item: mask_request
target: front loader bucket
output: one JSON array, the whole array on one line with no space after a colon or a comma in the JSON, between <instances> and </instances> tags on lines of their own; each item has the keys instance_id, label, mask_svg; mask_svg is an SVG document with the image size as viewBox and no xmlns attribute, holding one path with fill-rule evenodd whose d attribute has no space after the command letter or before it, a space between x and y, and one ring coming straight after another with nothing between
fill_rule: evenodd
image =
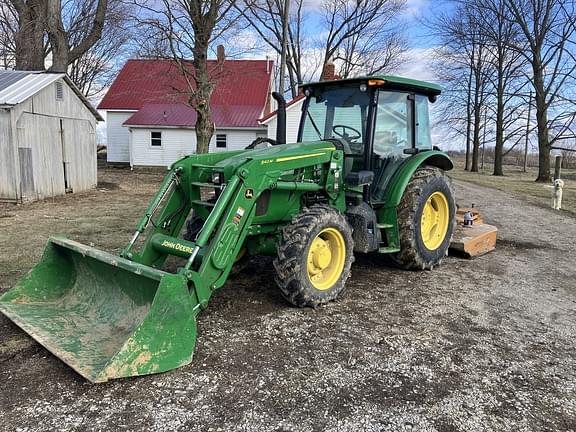
<instances>
[{"instance_id":1,"label":"front loader bucket","mask_svg":"<svg viewBox=\"0 0 576 432\"><path fill-rule=\"evenodd\" d=\"M191 361L196 338L196 312L191 301L186 279L182 275L163 272L62 238L51 238L40 262L12 289L0 297L0 310L37 341L91 382L103 382L109 379L163 372L187 364Z\"/></svg>"}]
</instances>

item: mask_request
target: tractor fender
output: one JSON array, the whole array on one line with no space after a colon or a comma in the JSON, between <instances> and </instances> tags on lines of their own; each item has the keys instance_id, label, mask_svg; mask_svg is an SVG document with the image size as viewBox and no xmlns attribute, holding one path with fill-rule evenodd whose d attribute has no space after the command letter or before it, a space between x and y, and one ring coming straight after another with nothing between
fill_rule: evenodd
<instances>
[{"instance_id":1,"label":"tractor fender","mask_svg":"<svg viewBox=\"0 0 576 432\"><path fill-rule=\"evenodd\" d=\"M428 165L437 167L446 171L453 169L454 165L451 159L443 152L436 150L432 150L419 153L407 159L397 170L389 184L387 186L383 196L385 204L384 208L393 208L397 207L412 176L417 169L423 165Z\"/></svg>"}]
</instances>

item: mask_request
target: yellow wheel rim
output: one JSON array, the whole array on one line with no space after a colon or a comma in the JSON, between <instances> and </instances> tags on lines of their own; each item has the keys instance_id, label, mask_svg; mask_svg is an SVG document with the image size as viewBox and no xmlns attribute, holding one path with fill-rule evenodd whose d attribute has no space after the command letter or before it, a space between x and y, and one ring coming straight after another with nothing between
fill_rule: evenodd
<instances>
[{"instance_id":1,"label":"yellow wheel rim","mask_svg":"<svg viewBox=\"0 0 576 432\"><path fill-rule=\"evenodd\" d=\"M346 247L344 239L341 233L336 228L325 228L315 237L310 246L307 258L307 270L309 279L314 288L321 290L328 290L337 282L343 271L345 262L346 252Z\"/></svg>"},{"instance_id":2,"label":"yellow wheel rim","mask_svg":"<svg viewBox=\"0 0 576 432\"><path fill-rule=\"evenodd\" d=\"M441 192L434 192L428 199L425 204L422 213L420 226L422 239L425 247L429 250L436 250L443 242L447 233L450 220L449 204L445 195Z\"/></svg>"}]
</instances>

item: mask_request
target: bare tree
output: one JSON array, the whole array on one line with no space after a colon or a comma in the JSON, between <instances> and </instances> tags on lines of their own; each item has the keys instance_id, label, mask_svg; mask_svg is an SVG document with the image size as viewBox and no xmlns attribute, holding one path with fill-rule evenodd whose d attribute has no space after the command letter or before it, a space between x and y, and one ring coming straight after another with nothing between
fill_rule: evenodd
<instances>
[{"instance_id":1,"label":"bare tree","mask_svg":"<svg viewBox=\"0 0 576 432\"><path fill-rule=\"evenodd\" d=\"M538 182L550 182L550 151L553 144L573 120L573 116L565 117L553 114L563 112L566 104L574 104L575 98L566 96L576 74L576 55L574 49L574 40L576 17L576 6L573 0L507 0L507 4L513 23L521 33L526 43L513 45L527 60L531 64L532 74L528 77L534 88L539 156ZM552 131L556 131L556 136L550 136ZM550 119L551 113L555 118Z\"/></svg>"},{"instance_id":2,"label":"bare tree","mask_svg":"<svg viewBox=\"0 0 576 432\"><path fill-rule=\"evenodd\" d=\"M98 0L93 11L86 10L87 13L91 15L89 19L83 20L84 24L89 26L90 30L84 33L84 37L77 39L76 44L72 45L69 33L65 27L62 16L63 12L61 0L46 0L46 29L51 48L52 60L51 71L62 72L66 72L68 65L74 62L83 55L99 41L101 37L106 15L108 0Z\"/></svg>"},{"instance_id":3,"label":"bare tree","mask_svg":"<svg viewBox=\"0 0 576 432\"><path fill-rule=\"evenodd\" d=\"M277 55L281 55L282 45L284 6L284 0L246 0L237 2L235 6L237 10L252 28ZM303 0L291 0L288 21L287 67L292 97L297 96L297 86L305 81L303 58L304 53L308 47L306 44L310 42L306 33L303 6Z\"/></svg>"},{"instance_id":4,"label":"bare tree","mask_svg":"<svg viewBox=\"0 0 576 432\"><path fill-rule=\"evenodd\" d=\"M85 96L92 97L97 95L111 83L117 72L120 57L124 54L128 43L131 39L132 31L130 23L132 8L122 0L109 0L106 14L106 18L101 38L87 51L70 63L67 68L68 74ZM77 46L86 39L91 29L89 24L93 17L97 0L71 1L64 10L63 21L67 30L70 46Z\"/></svg>"},{"instance_id":5,"label":"bare tree","mask_svg":"<svg viewBox=\"0 0 576 432\"><path fill-rule=\"evenodd\" d=\"M234 0L162 0L160 7L151 4L144 7L149 17L140 20L140 26L148 29L146 33L157 40L148 47L158 49L160 56L168 55L177 69L185 84L183 88L176 90L186 95L188 104L195 109L197 116L195 128L198 153L207 153L214 129L211 113L210 99L218 80L222 76L224 60L224 52L219 53L217 64L207 62L211 44L221 39L235 27L238 21L238 16L234 11Z\"/></svg>"},{"instance_id":6,"label":"bare tree","mask_svg":"<svg viewBox=\"0 0 576 432\"><path fill-rule=\"evenodd\" d=\"M380 73L386 73L395 69L405 62L405 54L408 49L407 42L401 30L395 26L389 29L385 27L374 26L374 28L345 40L341 47L336 54L334 60L336 61L341 60L341 66L339 69L339 74L342 78L346 78L361 74L370 75Z\"/></svg>"},{"instance_id":7,"label":"bare tree","mask_svg":"<svg viewBox=\"0 0 576 432\"><path fill-rule=\"evenodd\" d=\"M11 3L0 3L0 67L7 69L14 68L16 59L15 60L16 45L15 41L18 28L18 18L15 10Z\"/></svg>"},{"instance_id":8,"label":"bare tree","mask_svg":"<svg viewBox=\"0 0 576 432\"><path fill-rule=\"evenodd\" d=\"M131 29L129 24L130 10L127 3L123 0L68 0L64 2L49 0L11 0L0 5L0 60L5 68L14 68L26 70L45 70L48 65L51 71L66 72L86 96L94 96L109 84L117 69L119 57L130 36ZM104 26L100 29L102 18Z\"/></svg>"},{"instance_id":9,"label":"bare tree","mask_svg":"<svg viewBox=\"0 0 576 432\"><path fill-rule=\"evenodd\" d=\"M323 0L321 7L327 36L321 38L319 45L323 48L322 71L331 60L342 60L342 65L339 70L339 74L345 78L360 73L375 73L389 70L402 62L402 56L407 49L403 34L398 25L397 19L405 6L405 0L360 0L353 2L346 0Z\"/></svg>"},{"instance_id":10,"label":"bare tree","mask_svg":"<svg viewBox=\"0 0 576 432\"><path fill-rule=\"evenodd\" d=\"M46 53L46 49L44 41L45 31L46 0L10 0L12 6L17 16L17 20L18 24L14 36L14 45L15 65L17 69L24 70L44 70L44 61Z\"/></svg>"},{"instance_id":11,"label":"bare tree","mask_svg":"<svg viewBox=\"0 0 576 432\"><path fill-rule=\"evenodd\" d=\"M84 37L76 40L75 44L71 43L70 36L72 32L66 28L63 18L64 10L61 0L9 0L17 16L17 28L15 34L15 44L14 48L16 69L25 70L44 70L47 53L51 55L50 71L65 72L68 66L83 55L98 42L101 37L107 9L108 0L98 0L93 10L83 9L84 15L82 21L83 26L88 26L90 30L84 33ZM95 1L79 2L93 4ZM46 40L49 44L49 50L47 45Z\"/></svg>"},{"instance_id":12,"label":"bare tree","mask_svg":"<svg viewBox=\"0 0 576 432\"><path fill-rule=\"evenodd\" d=\"M376 73L390 70L404 60L402 55L406 50L406 44L397 20L405 5L405 0L321 0L319 10L321 21L308 22L305 18L306 13L304 0L291 0L290 8L287 63L292 97L297 95L297 86L314 75L318 76L328 63L334 61L340 66L339 75L346 77L361 73ZM247 0L237 3L237 8L251 26L275 52L279 54L282 46L282 32L283 0Z\"/></svg>"},{"instance_id":13,"label":"bare tree","mask_svg":"<svg viewBox=\"0 0 576 432\"><path fill-rule=\"evenodd\" d=\"M493 175L499 176L503 175L503 156L513 148L513 145L505 153L504 146L506 141L511 141L524 132L524 125L517 122L519 113L525 105L525 101L517 96L527 82L521 79L525 70L526 62L521 54L516 50L512 49L512 45L520 45L519 36L517 30L510 20L510 14L506 5L506 0L481 0L473 1L465 0L467 10L473 10L478 24L478 29L485 37L487 55L486 60L494 73L490 75L491 85L494 91L495 103L486 107L494 117L495 138Z\"/></svg>"},{"instance_id":14,"label":"bare tree","mask_svg":"<svg viewBox=\"0 0 576 432\"><path fill-rule=\"evenodd\" d=\"M479 151L485 125L483 120L488 96L492 71L487 60L490 54L487 48L487 38L480 30L479 22L474 9L469 8L466 4L460 3L454 12L447 14L441 14L428 24L437 36L442 40L444 47L436 52L438 77L446 83L448 97L444 98L443 106L449 107L443 113L444 118L447 123L454 123L456 128L460 127L461 133L465 138L466 144L466 169L473 171L478 171L479 165ZM464 107L462 101L467 101Z\"/></svg>"}]
</instances>

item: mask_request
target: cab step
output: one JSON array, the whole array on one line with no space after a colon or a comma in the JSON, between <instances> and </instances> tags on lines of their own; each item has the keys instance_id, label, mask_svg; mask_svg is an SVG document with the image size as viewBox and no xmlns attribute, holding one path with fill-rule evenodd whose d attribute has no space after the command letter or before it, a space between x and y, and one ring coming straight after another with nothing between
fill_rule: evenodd
<instances>
[{"instance_id":1,"label":"cab step","mask_svg":"<svg viewBox=\"0 0 576 432\"><path fill-rule=\"evenodd\" d=\"M376 224L377 228L382 229L389 229L394 227L394 225L392 224L378 223Z\"/></svg>"},{"instance_id":2,"label":"cab step","mask_svg":"<svg viewBox=\"0 0 576 432\"><path fill-rule=\"evenodd\" d=\"M391 253L395 253L400 251L400 248L394 247L380 247L378 250L378 252L384 254Z\"/></svg>"}]
</instances>

